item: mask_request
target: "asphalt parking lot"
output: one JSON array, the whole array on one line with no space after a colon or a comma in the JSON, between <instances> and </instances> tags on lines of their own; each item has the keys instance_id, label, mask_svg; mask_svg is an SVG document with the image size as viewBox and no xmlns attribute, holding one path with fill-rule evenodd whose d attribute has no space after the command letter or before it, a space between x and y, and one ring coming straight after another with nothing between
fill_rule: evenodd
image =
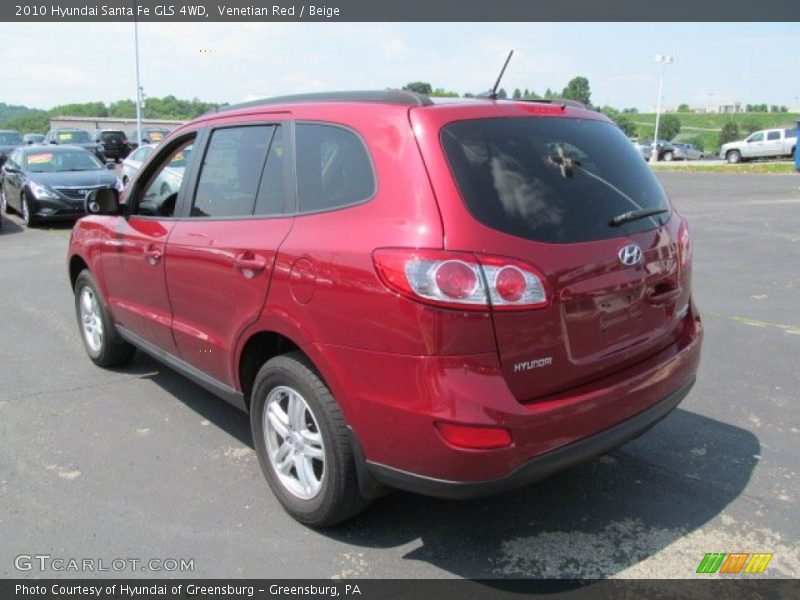
<instances>
[{"instance_id":1,"label":"asphalt parking lot","mask_svg":"<svg viewBox=\"0 0 800 600\"><path fill-rule=\"evenodd\" d=\"M25 230L17 217L4 217L0 246L0 577L81 576L77 573L14 569L15 555L42 554L66 558L194 559L192 573L125 571L108 575L141 576L350 578L691 577L706 552L774 552L764 576L800 578L800 524L797 519L800 424L800 175L727 175L669 172L658 175L681 212L690 217L694 248L694 290L707 332L698 383L682 405L649 433L609 455L525 489L491 499L456 503L396 492L380 500L365 514L339 528L318 532L293 522L272 497L252 449L248 417L141 353L122 371L103 371L86 358L78 333L64 260L70 226Z\"/></svg>"}]
</instances>

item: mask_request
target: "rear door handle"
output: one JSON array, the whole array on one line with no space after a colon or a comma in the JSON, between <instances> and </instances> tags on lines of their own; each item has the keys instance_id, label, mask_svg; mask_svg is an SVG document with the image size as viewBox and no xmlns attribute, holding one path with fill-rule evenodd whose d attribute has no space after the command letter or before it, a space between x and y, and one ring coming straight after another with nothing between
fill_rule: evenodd
<instances>
[{"instance_id":1,"label":"rear door handle","mask_svg":"<svg viewBox=\"0 0 800 600\"><path fill-rule=\"evenodd\" d=\"M256 273L265 269L267 265L266 261L263 257L255 255L252 251L246 251L237 255L233 260L233 267L243 272L246 277L251 277Z\"/></svg>"},{"instance_id":2,"label":"rear door handle","mask_svg":"<svg viewBox=\"0 0 800 600\"><path fill-rule=\"evenodd\" d=\"M161 260L162 256L161 250L151 244L144 252L144 255L147 261L151 266L155 266Z\"/></svg>"}]
</instances>

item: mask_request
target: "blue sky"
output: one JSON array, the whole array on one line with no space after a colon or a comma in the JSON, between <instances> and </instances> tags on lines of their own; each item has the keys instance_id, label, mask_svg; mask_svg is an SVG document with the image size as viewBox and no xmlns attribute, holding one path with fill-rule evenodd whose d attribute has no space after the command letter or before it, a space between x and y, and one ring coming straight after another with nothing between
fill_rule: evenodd
<instances>
[{"instance_id":1,"label":"blue sky","mask_svg":"<svg viewBox=\"0 0 800 600\"><path fill-rule=\"evenodd\" d=\"M672 54L675 62L667 67L663 99L667 106L685 102L696 107L735 101L800 107L800 24L794 23L204 23L144 23L139 26L142 83L147 95L235 102L256 97L314 91L398 87L415 79L460 92L479 92L490 88L509 49L517 51L502 84L508 90L527 87L541 94L547 87L559 92L573 76L584 75L590 80L593 104L651 110L656 102L660 67L653 61L656 53ZM131 98L135 95L132 23L96 24L0 23L0 37L3 41L4 86L0 90L0 101L46 108L62 103Z\"/></svg>"}]
</instances>

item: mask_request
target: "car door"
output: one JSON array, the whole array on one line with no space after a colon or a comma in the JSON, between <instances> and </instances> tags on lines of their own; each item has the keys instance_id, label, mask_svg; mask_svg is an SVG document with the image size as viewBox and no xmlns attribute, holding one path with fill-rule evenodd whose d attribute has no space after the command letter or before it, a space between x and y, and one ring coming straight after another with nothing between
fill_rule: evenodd
<instances>
[{"instance_id":1,"label":"car door","mask_svg":"<svg viewBox=\"0 0 800 600\"><path fill-rule=\"evenodd\" d=\"M21 150L15 150L9 157L3 167L3 177L2 186L6 201L13 211L21 211L21 203L20 198L24 175L22 171L23 154Z\"/></svg>"},{"instance_id":2,"label":"car door","mask_svg":"<svg viewBox=\"0 0 800 600\"><path fill-rule=\"evenodd\" d=\"M265 304L277 251L292 227L294 195L290 188L291 175L288 116L284 114L268 122L239 123L214 127L208 133L208 141L198 171L192 202L187 202L181 220L177 222L167 244L166 263L167 284L173 311L173 334L183 360L224 384L234 388L238 378L234 368L232 353L243 330L258 318Z\"/></svg>"},{"instance_id":3,"label":"car door","mask_svg":"<svg viewBox=\"0 0 800 600\"><path fill-rule=\"evenodd\" d=\"M783 145L783 141L781 133L781 130L775 129L777 130L770 130L766 132L766 138L764 144L764 152L763 156L777 156L781 154Z\"/></svg>"},{"instance_id":4,"label":"car door","mask_svg":"<svg viewBox=\"0 0 800 600\"><path fill-rule=\"evenodd\" d=\"M747 144L743 154L746 158L756 158L765 156L764 143L764 132L756 132L746 139Z\"/></svg>"},{"instance_id":5,"label":"car door","mask_svg":"<svg viewBox=\"0 0 800 600\"><path fill-rule=\"evenodd\" d=\"M141 340L173 355L178 353L171 329L172 311L167 291L165 272L165 255L166 243L177 221L176 204L185 195L186 177L167 195L161 194L160 185L165 171L177 172L176 163L185 166L180 176L187 175L185 169L190 151L196 140L196 134L191 132L175 140L168 146L162 149L129 190L126 199L126 218L118 218L110 243L116 250L103 260L103 270L106 282L106 299L116 322Z\"/></svg>"}]
</instances>

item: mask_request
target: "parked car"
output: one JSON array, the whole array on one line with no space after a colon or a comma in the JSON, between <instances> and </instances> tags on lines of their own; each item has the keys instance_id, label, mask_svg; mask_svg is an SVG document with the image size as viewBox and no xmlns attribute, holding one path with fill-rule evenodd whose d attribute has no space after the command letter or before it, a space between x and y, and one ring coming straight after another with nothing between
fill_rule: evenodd
<instances>
[{"instance_id":1,"label":"parked car","mask_svg":"<svg viewBox=\"0 0 800 600\"><path fill-rule=\"evenodd\" d=\"M107 159L113 159L115 163L119 163L123 159L127 157L131 150L130 144L124 131L109 129L96 130L94 138L96 142L102 146L104 154Z\"/></svg>"},{"instance_id":2,"label":"parked car","mask_svg":"<svg viewBox=\"0 0 800 600\"><path fill-rule=\"evenodd\" d=\"M670 161L674 160L675 156L675 149L672 143L668 141L664 140L658 140L656 144L657 156L657 161Z\"/></svg>"},{"instance_id":3,"label":"parked car","mask_svg":"<svg viewBox=\"0 0 800 600\"><path fill-rule=\"evenodd\" d=\"M629 138L634 147L639 153L645 161L649 161L652 155L652 145L646 142L642 142L637 140L633 138Z\"/></svg>"},{"instance_id":4,"label":"parked car","mask_svg":"<svg viewBox=\"0 0 800 600\"><path fill-rule=\"evenodd\" d=\"M702 150L691 144L677 143L673 142L674 152L674 160L702 160L705 156Z\"/></svg>"},{"instance_id":5,"label":"parked car","mask_svg":"<svg viewBox=\"0 0 800 600\"><path fill-rule=\"evenodd\" d=\"M3 165L12 151L23 144L23 140L18 132L11 130L0 130L0 168Z\"/></svg>"},{"instance_id":6,"label":"parked car","mask_svg":"<svg viewBox=\"0 0 800 600\"><path fill-rule=\"evenodd\" d=\"M148 199L160 208L163 201L179 190L184 174L185 168L192 150L191 145L184 148L178 153L173 156L168 166L163 169L151 184L152 192ZM127 186L141 167L142 162L134 160L123 162L123 185ZM135 150L132 156L141 151L145 151L143 156L139 156L144 160L156 146L148 145Z\"/></svg>"},{"instance_id":7,"label":"parked car","mask_svg":"<svg viewBox=\"0 0 800 600\"><path fill-rule=\"evenodd\" d=\"M647 430L680 402L695 382L703 330L691 293L691 246L686 219L675 211L658 181L619 128L599 112L558 104L479 99L436 104L413 92L383 91L294 96L229 107L180 127L154 151L118 199L115 190L92 192L87 202L93 213L76 223L67 258L81 338L90 360L103 367L120 366L140 348L250 414L254 445L264 474L278 500L295 519L318 527L351 518L389 486L452 499L481 496L515 488L612 449ZM193 145L179 190L160 199L159 178L188 147Z\"/></svg>"},{"instance_id":8,"label":"parked car","mask_svg":"<svg viewBox=\"0 0 800 600\"><path fill-rule=\"evenodd\" d=\"M149 144L139 147L132 151L122 163L121 170L121 179L124 186L127 186L129 182L138 171L146 158L156 146Z\"/></svg>"},{"instance_id":9,"label":"parked car","mask_svg":"<svg viewBox=\"0 0 800 600\"><path fill-rule=\"evenodd\" d=\"M754 132L744 140L730 142L722 145L720 151L720 157L731 163L737 163L748 160L762 158L778 158L783 157L787 158L794 157L796 149L797 133L797 128L779 128L758 131Z\"/></svg>"},{"instance_id":10,"label":"parked car","mask_svg":"<svg viewBox=\"0 0 800 600\"><path fill-rule=\"evenodd\" d=\"M20 147L12 153L3 168L3 181L0 190L0 203L5 212L18 212L28 227L33 227L46 220L74 219L83 215L86 196L92 191L100 189L113 189L116 193L122 189L121 181L108 169L113 169L112 163L106 169L94 155L84 149L72 146L33 145Z\"/></svg>"},{"instance_id":11,"label":"parked car","mask_svg":"<svg viewBox=\"0 0 800 600\"><path fill-rule=\"evenodd\" d=\"M23 136L23 142L26 144L37 144L44 143L45 136L41 134L28 133Z\"/></svg>"},{"instance_id":12,"label":"parked car","mask_svg":"<svg viewBox=\"0 0 800 600\"><path fill-rule=\"evenodd\" d=\"M169 135L170 131L169 129L163 128L144 127L141 131L141 144L131 144L137 147L140 145L149 144L156 145L160 144L163 139ZM135 129L129 134L129 139L136 140L136 131Z\"/></svg>"},{"instance_id":13,"label":"parked car","mask_svg":"<svg viewBox=\"0 0 800 600\"><path fill-rule=\"evenodd\" d=\"M57 129L52 129L46 134L44 143L49 144L67 144L83 148L92 153L102 162L105 163L106 157L103 146L94 140L88 131L80 129L70 129L61 128Z\"/></svg>"}]
</instances>

